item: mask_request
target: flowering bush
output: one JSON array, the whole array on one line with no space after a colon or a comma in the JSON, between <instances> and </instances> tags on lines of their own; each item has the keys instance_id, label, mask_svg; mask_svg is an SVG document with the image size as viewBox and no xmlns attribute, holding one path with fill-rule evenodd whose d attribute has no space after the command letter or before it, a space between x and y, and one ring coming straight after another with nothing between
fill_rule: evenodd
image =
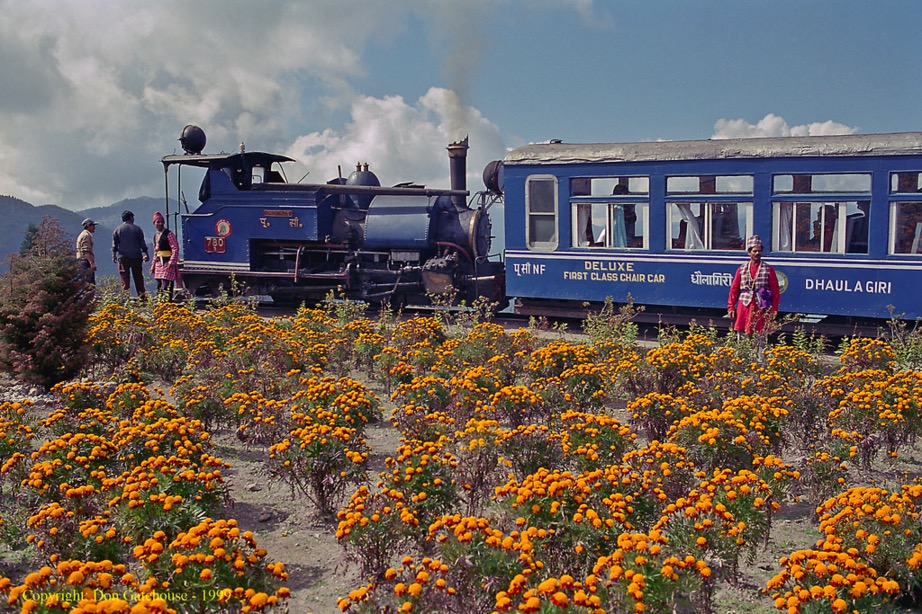
<instances>
[{"instance_id":1,"label":"flowering bush","mask_svg":"<svg viewBox=\"0 0 922 614\"><path fill-rule=\"evenodd\" d=\"M355 428L312 422L293 429L289 437L271 446L268 467L269 475L287 483L292 489L308 497L321 513L332 515L349 485L361 482L365 476L364 470L368 455L366 443Z\"/></svg>"},{"instance_id":2,"label":"flowering bush","mask_svg":"<svg viewBox=\"0 0 922 614\"><path fill-rule=\"evenodd\" d=\"M849 433L849 440L857 445L862 466L867 469L881 449L895 456L900 448L914 441L922 429L922 372L899 372L882 379L870 378L846 392L836 408L829 413L830 424L839 431Z\"/></svg>"},{"instance_id":3,"label":"flowering bush","mask_svg":"<svg viewBox=\"0 0 922 614\"><path fill-rule=\"evenodd\" d=\"M847 612L867 612L881 609L884 605L890 603L900 590L897 582L878 575L875 570L846 552L798 550L780 560L782 571L770 580L767 585L776 608L789 613L808 613L832 612L840 614Z\"/></svg>"}]
</instances>

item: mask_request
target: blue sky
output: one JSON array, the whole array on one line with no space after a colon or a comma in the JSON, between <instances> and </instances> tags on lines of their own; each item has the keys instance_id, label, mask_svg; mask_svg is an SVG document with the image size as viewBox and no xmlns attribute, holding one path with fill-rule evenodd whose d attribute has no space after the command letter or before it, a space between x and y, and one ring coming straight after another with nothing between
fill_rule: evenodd
<instances>
[{"instance_id":1,"label":"blue sky","mask_svg":"<svg viewBox=\"0 0 922 614\"><path fill-rule=\"evenodd\" d=\"M470 184L486 162L521 144L555 138L570 142L637 141L922 130L922 52L916 38L922 7L918 0L840 1L402 0L200 1L85 0L77 4L46 0L0 0L0 191L37 204L55 203L75 210L109 204L121 198L162 193L161 155L172 153L183 125L194 122L208 133L208 151L231 150L244 140L249 148L289 153L319 182L366 160L386 184L412 180L439 186L448 184L444 147L452 140L469 133L471 145Z\"/></svg>"}]
</instances>

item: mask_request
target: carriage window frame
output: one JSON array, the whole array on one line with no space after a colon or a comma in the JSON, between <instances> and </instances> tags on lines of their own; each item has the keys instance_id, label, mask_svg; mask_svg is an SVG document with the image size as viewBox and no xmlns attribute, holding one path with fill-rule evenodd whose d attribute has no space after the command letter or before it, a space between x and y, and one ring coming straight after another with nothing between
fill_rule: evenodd
<instances>
[{"instance_id":1,"label":"carriage window frame","mask_svg":"<svg viewBox=\"0 0 922 614\"><path fill-rule=\"evenodd\" d=\"M772 175L772 249L782 253L803 253L833 255L854 255L867 254L869 248L867 219L872 190L872 174L866 171L834 173L827 172L777 173ZM799 212L805 207L810 207L809 220L805 226L799 224ZM834 211L834 219L830 223L827 214L830 210Z\"/></svg>"},{"instance_id":2,"label":"carriage window frame","mask_svg":"<svg viewBox=\"0 0 922 614\"><path fill-rule=\"evenodd\" d=\"M890 194L897 195L897 194L904 195L919 194L922 190L922 171L899 171L890 173Z\"/></svg>"},{"instance_id":3,"label":"carriage window frame","mask_svg":"<svg viewBox=\"0 0 922 614\"><path fill-rule=\"evenodd\" d=\"M555 251L559 244L559 232L558 177L550 174L537 174L526 177L525 194L525 235L527 249L534 251ZM540 194L532 187L543 183L550 183L553 196L552 203L536 203L536 197ZM538 237L534 236L539 225L544 228L548 221L551 225L551 232L549 238L545 232Z\"/></svg>"},{"instance_id":4,"label":"carriage window frame","mask_svg":"<svg viewBox=\"0 0 922 614\"><path fill-rule=\"evenodd\" d=\"M649 198L650 175L627 174L625 175L590 176L578 176L570 178L570 197L610 197L614 195L614 188L621 186L626 190L615 196L628 196L645 200Z\"/></svg>"},{"instance_id":5,"label":"carriage window frame","mask_svg":"<svg viewBox=\"0 0 922 614\"><path fill-rule=\"evenodd\" d=\"M584 249L631 250L649 250L649 222L650 176L646 174L614 174L601 176L575 176L570 179L569 193L570 199L570 247Z\"/></svg>"},{"instance_id":6,"label":"carriage window frame","mask_svg":"<svg viewBox=\"0 0 922 614\"><path fill-rule=\"evenodd\" d=\"M841 194L871 195L871 172L863 172L848 172L834 173L830 172L784 173L776 173L772 175L772 194L778 196L786 196L796 194L811 194L822 195L827 201L836 200L832 195Z\"/></svg>"},{"instance_id":7,"label":"carriage window frame","mask_svg":"<svg viewBox=\"0 0 922 614\"><path fill-rule=\"evenodd\" d=\"M730 252L745 252L745 239L753 234L753 219L754 203L753 199L740 199L738 194L717 195L708 193L707 197L689 198L686 192L686 198L670 198L666 200L666 252L707 251L723 253ZM745 215L744 228L737 247L714 247L714 218L717 206L733 205L737 207L737 216L741 210ZM701 212L704 228L695 226L698 230L696 238L689 247L688 228L689 216L695 217L691 211L691 205L701 205L703 211ZM684 246L680 247L674 244L680 239L673 234L673 226L686 222L686 235ZM689 206L688 212L684 214L681 208L684 205ZM697 241L700 247L693 244Z\"/></svg>"},{"instance_id":8,"label":"carriage window frame","mask_svg":"<svg viewBox=\"0 0 922 614\"><path fill-rule=\"evenodd\" d=\"M696 174L698 175L670 175L666 177L666 195L674 197L696 195L747 195L752 196L754 192L754 178L753 174L719 175Z\"/></svg>"}]
</instances>

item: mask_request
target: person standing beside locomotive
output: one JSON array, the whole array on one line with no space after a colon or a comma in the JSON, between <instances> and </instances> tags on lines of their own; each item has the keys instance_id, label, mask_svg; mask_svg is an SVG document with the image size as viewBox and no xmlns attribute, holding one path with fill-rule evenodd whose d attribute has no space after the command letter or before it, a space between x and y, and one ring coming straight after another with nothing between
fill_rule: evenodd
<instances>
[{"instance_id":1,"label":"person standing beside locomotive","mask_svg":"<svg viewBox=\"0 0 922 614\"><path fill-rule=\"evenodd\" d=\"M146 262L150 259L142 228L134 224L134 214L129 209L122 212L122 223L114 230L112 248L113 262L117 263L119 275L123 291L130 296L130 282L133 277L138 298L146 298L147 294L145 289L142 262Z\"/></svg>"},{"instance_id":2,"label":"person standing beside locomotive","mask_svg":"<svg viewBox=\"0 0 922 614\"><path fill-rule=\"evenodd\" d=\"M780 289L776 273L773 267L762 261L763 244L758 234L747 238L746 245L750 260L738 268L731 285L728 300L728 316L735 321L733 327L738 333L754 334L763 332L767 315L777 313L780 303Z\"/></svg>"},{"instance_id":3,"label":"person standing beside locomotive","mask_svg":"<svg viewBox=\"0 0 922 614\"><path fill-rule=\"evenodd\" d=\"M179 248L175 233L165 227L165 217L159 212L155 212L153 216L153 224L156 230L153 243L154 247L154 258L150 268L150 272L156 281L157 287L157 296L159 300L168 302L172 300L175 284L178 277L178 270Z\"/></svg>"},{"instance_id":4,"label":"person standing beside locomotive","mask_svg":"<svg viewBox=\"0 0 922 614\"><path fill-rule=\"evenodd\" d=\"M92 219L87 218L82 221L83 229L79 234L76 241L76 257L83 270L88 283L95 286L95 272L97 268L95 261L94 248L94 244L92 234L95 232L96 224Z\"/></svg>"}]
</instances>

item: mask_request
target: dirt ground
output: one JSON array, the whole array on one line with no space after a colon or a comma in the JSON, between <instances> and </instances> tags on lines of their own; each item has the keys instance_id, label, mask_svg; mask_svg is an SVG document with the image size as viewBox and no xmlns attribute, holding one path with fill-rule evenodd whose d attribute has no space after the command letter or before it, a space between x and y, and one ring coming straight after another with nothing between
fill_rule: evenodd
<instances>
[{"instance_id":1,"label":"dirt ground","mask_svg":"<svg viewBox=\"0 0 922 614\"><path fill-rule=\"evenodd\" d=\"M267 453L264 449L247 449L232 432L218 432L214 436L215 454L232 466L224 473L232 496L227 515L236 519L242 529L253 531L260 546L268 550L267 560L284 562L289 575L288 585L293 595L288 601L291 614L338 614L337 600L365 583L365 579L360 577L356 567L345 560L344 551L335 538L336 521L319 518L310 501L281 484L269 484L262 470ZM366 427L365 437L372 451L369 455L369 479L374 479L385 467L385 458L393 456L400 441L399 432L386 422Z\"/></svg>"}]
</instances>

